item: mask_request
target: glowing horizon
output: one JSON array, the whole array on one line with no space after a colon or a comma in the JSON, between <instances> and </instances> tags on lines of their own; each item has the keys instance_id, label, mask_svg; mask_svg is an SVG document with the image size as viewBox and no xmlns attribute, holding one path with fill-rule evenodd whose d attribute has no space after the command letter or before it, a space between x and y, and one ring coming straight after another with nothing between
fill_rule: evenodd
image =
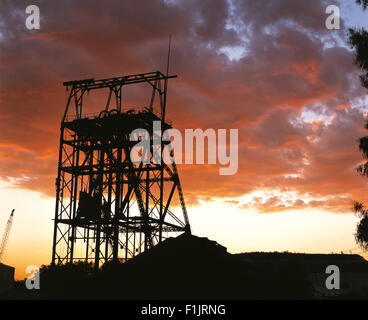
<instances>
[{"instance_id":1,"label":"glowing horizon","mask_svg":"<svg viewBox=\"0 0 368 320\"><path fill-rule=\"evenodd\" d=\"M193 233L195 235L211 239L226 247L230 253L261 251L270 252L277 251L281 252L330 253L350 252L359 253L353 235L357 219L353 213L339 214L313 209L313 210L306 209L274 213L267 213L259 214L255 210L239 209L224 201L219 199L212 202L204 203L188 208L189 217ZM4 263L15 267L15 280L22 280L26 277L25 270L28 265L48 265L51 261L54 210L55 200L51 197L47 198L36 192L10 188L8 184L0 183L0 211L8 213L12 209L7 205L11 202L16 210L13 224L5 257ZM5 227L9 214L1 214L0 219L0 225ZM23 202L18 202L21 197Z\"/></svg>"}]
</instances>

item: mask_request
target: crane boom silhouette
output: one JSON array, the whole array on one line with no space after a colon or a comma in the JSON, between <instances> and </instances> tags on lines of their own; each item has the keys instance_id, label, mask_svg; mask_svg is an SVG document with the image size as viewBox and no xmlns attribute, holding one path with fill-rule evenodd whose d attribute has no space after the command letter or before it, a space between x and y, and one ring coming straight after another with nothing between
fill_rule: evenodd
<instances>
[{"instance_id":1,"label":"crane boom silhouette","mask_svg":"<svg viewBox=\"0 0 368 320\"><path fill-rule=\"evenodd\" d=\"M10 231L12 224L14 213L15 209L13 209L8 220L2 240L0 248L0 263L2 262L4 257L7 243Z\"/></svg>"}]
</instances>

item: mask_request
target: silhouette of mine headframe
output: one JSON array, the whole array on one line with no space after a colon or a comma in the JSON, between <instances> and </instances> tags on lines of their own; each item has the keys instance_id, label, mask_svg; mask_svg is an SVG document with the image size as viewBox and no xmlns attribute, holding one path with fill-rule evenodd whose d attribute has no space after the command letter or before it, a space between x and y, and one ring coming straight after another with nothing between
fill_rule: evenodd
<instances>
[{"instance_id":1,"label":"silhouette of mine headframe","mask_svg":"<svg viewBox=\"0 0 368 320\"><path fill-rule=\"evenodd\" d=\"M173 233L191 232L181 186L175 163L167 165L162 161L158 164L153 161L152 138L158 134L153 132L153 121L160 121L162 131L172 127L165 115L168 80L177 76L169 76L159 71L100 80L88 79L62 83L70 91L61 125L58 171L56 182L56 196L52 264L61 264L79 261L92 262L96 268L108 261L124 261L162 241ZM147 106L142 109L130 109L122 103L122 87L136 84L147 84L148 89L152 89ZM130 137L133 130L140 128L147 130L151 137L149 161L145 163L131 162L130 153L137 141L131 141ZM83 100L93 90L105 93L106 105L95 114L85 112ZM167 142L163 141L160 134L161 151ZM175 201L177 205L174 212L173 206Z\"/></svg>"}]
</instances>

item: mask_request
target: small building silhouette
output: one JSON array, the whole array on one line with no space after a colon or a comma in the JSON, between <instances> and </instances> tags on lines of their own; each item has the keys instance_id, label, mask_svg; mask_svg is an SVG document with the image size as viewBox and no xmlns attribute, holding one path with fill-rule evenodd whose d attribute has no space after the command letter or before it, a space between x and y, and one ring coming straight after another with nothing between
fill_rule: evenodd
<instances>
[{"instance_id":1,"label":"small building silhouette","mask_svg":"<svg viewBox=\"0 0 368 320\"><path fill-rule=\"evenodd\" d=\"M0 295L4 295L7 294L13 290L14 282L14 268L0 263Z\"/></svg>"}]
</instances>

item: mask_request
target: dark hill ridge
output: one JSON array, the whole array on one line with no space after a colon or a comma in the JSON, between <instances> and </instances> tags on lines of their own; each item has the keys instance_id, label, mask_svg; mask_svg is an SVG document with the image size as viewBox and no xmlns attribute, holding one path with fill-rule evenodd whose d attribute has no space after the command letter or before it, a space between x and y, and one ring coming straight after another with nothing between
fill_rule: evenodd
<instances>
[{"instance_id":1,"label":"dark hill ridge","mask_svg":"<svg viewBox=\"0 0 368 320\"><path fill-rule=\"evenodd\" d=\"M342 290L333 293L335 297L350 298L368 298L364 278L368 275L368 262L358 255L332 254L334 255L281 253L252 253L230 254L226 248L206 238L183 234L175 238L170 238L125 263L107 263L96 275L90 265L88 273L84 264L52 267L46 267L41 270L41 283L40 298L96 299L211 299L306 299L332 296L325 286L326 275L325 270L328 265L334 264L340 267Z\"/></svg>"},{"instance_id":2,"label":"dark hill ridge","mask_svg":"<svg viewBox=\"0 0 368 320\"><path fill-rule=\"evenodd\" d=\"M294 262L302 264L306 271L311 272L323 272L328 265L336 265L343 269L340 271L359 272L368 272L368 261L361 256L356 254L318 254L296 253L291 253L287 252L283 253L277 252L253 252L249 253L234 254L238 257L245 263L263 264L267 263L275 265L285 263L289 263Z\"/></svg>"},{"instance_id":3,"label":"dark hill ridge","mask_svg":"<svg viewBox=\"0 0 368 320\"><path fill-rule=\"evenodd\" d=\"M201 260L211 259L219 260L228 259L233 256L229 253L228 253L226 248L215 241L210 240L207 238L184 234L183 234L175 238L170 238L158 244L149 250L140 254L127 262L127 265L133 264L136 265L147 263L149 261L159 263L164 259L170 257L182 260L187 260L189 257Z\"/></svg>"},{"instance_id":4,"label":"dark hill ridge","mask_svg":"<svg viewBox=\"0 0 368 320\"><path fill-rule=\"evenodd\" d=\"M252 298L308 298L328 296L330 292L323 292L327 275L325 271L327 266L333 264L339 266L341 273L341 295L352 294L364 295L364 283L368 284L364 279L364 275L368 275L368 262L359 255L341 254L270 253L261 252L237 254L229 254L226 248L211 240L191 235L183 234L176 238L170 238L154 247L150 250L139 255L118 268L124 267L129 274L140 274L139 280L135 282L137 288L141 288L136 293L138 298L142 289L149 297L182 298L231 298L235 299ZM354 283L354 278L363 284L361 288L348 283ZM152 276L145 276L148 272ZM117 274L121 273L116 269Z\"/></svg>"},{"instance_id":5,"label":"dark hill ridge","mask_svg":"<svg viewBox=\"0 0 368 320\"><path fill-rule=\"evenodd\" d=\"M132 289L123 298L142 298L193 299L205 297L209 298L228 297L235 281L234 272L238 275L241 271L238 259L227 252L226 248L209 239L183 234L176 238L170 238L123 264L108 264L102 270L100 276L105 281L113 275L115 283L121 281L121 285L125 284ZM133 276L128 279L121 274L128 274Z\"/></svg>"},{"instance_id":6,"label":"dark hill ridge","mask_svg":"<svg viewBox=\"0 0 368 320\"><path fill-rule=\"evenodd\" d=\"M303 261L307 260L328 261L335 260L333 261L347 262L351 261L352 262L367 262L362 256L355 254L335 254L337 253L329 254L325 254L317 253L319 254L307 253L302 253L280 252L246 252L244 253L234 254L238 256L242 256L245 258L261 260L265 261L268 260L290 260L290 259Z\"/></svg>"},{"instance_id":7,"label":"dark hill ridge","mask_svg":"<svg viewBox=\"0 0 368 320\"><path fill-rule=\"evenodd\" d=\"M271 269L291 264L294 265L300 265L307 273L320 272L324 272L328 265L337 265L345 272L367 272L368 276L368 261L359 255L355 254L313 254L301 253L279 252L256 252L233 254L228 253L226 248L218 243L207 238L183 234L175 238L170 238L147 251L128 261L126 265L133 265L138 268L140 265L151 264L155 264L159 265L169 257L172 257L166 263L175 263L186 261L191 258L192 263L198 266L205 261L234 264L242 264L244 268L254 266L265 267Z\"/></svg>"}]
</instances>

